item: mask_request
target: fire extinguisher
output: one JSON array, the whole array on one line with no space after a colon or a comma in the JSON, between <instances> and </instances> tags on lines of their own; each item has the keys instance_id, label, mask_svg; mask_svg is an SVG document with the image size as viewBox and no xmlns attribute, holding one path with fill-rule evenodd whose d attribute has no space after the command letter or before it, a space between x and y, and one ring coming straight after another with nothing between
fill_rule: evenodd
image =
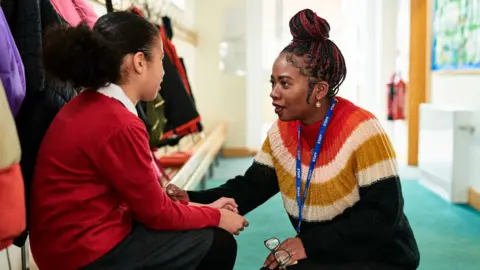
<instances>
[{"instance_id":1,"label":"fire extinguisher","mask_svg":"<svg viewBox=\"0 0 480 270\"><path fill-rule=\"evenodd\" d=\"M387 120L401 120L405 119L405 104L406 84L404 80L396 73L394 73L391 78L390 82L387 85ZM396 79L398 76L399 80L397 82Z\"/></svg>"},{"instance_id":2,"label":"fire extinguisher","mask_svg":"<svg viewBox=\"0 0 480 270\"><path fill-rule=\"evenodd\" d=\"M397 120L404 120L405 118L405 102L406 88L406 84L404 80L400 78L400 79L396 84L396 88L395 86L396 92L396 113L394 119Z\"/></svg>"},{"instance_id":3,"label":"fire extinguisher","mask_svg":"<svg viewBox=\"0 0 480 270\"><path fill-rule=\"evenodd\" d=\"M394 120L394 110L395 90L395 80L396 74L393 74L390 81L387 85L387 89L386 87L387 93L387 120Z\"/></svg>"}]
</instances>

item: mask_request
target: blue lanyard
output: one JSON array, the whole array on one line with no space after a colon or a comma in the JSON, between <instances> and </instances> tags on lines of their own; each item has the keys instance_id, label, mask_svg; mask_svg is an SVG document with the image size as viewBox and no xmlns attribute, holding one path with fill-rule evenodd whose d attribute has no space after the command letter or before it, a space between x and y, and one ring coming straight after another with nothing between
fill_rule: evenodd
<instances>
[{"instance_id":1,"label":"blue lanyard","mask_svg":"<svg viewBox=\"0 0 480 270\"><path fill-rule=\"evenodd\" d=\"M309 168L308 172L304 192L302 199L300 195L301 191L302 176L301 167L302 169L301 160L301 128L299 123L298 128L298 143L296 163L296 195L299 212L297 229L297 233L300 233L300 229L303 217L303 210L308 191L309 186L316 163L320 150L323 140L325 132L332 115L335 106L337 102L336 99L333 99L332 103L325 117L319 132L317 138Z\"/></svg>"}]
</instances>

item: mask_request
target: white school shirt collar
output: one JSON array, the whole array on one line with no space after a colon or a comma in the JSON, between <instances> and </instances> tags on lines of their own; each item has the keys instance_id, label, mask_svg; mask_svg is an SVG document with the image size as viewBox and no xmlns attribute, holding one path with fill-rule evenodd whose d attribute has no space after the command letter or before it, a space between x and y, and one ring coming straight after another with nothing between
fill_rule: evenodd
<instances>
[{"instance_id":1,"label":"white school shirt collar","mask_svg":"<svg viewBox=\"0 0 480 270\"><path fill-rule=\"evenodd\" d=\"M127 96L120 86L116 85L117 84L110 83L108 86L104 87L98 89L97 92L104 95L117 100L121 102L130 112L137 116L138 116L137 111L134 104Z\"/></svg>"}]
</instances>

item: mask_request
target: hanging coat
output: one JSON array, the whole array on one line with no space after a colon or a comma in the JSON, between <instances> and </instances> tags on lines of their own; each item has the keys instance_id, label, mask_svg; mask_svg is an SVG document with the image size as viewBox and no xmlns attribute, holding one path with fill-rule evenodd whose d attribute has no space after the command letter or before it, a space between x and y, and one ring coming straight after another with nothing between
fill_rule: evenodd
<instances>
[{"instance_id":1,"label":"hanging coat","mask_svg":"<svg viewBox=\"0 0 480 270\"><path fill-rule=\"evenodd\" d=\"M20 146L13 116L9 108L4 89L0 81L0 222L0 250L1 250L12 244L14 238L21 234L24 231L26 224L24 185L19 163L21 156Z\"/></svg>"},{"instance_id":2,"label":"hanging coat","mask_svg":"<svg viewBox=\"0 0 480 270\"><path fill-rule=\"evenodd\" d=\"M185 85L185 88L189 94L196 109L196 106L194 97L188 77L185 64L183 58L179 57L178 56L174 47L172 43L169 49L172 56L172 57L176 57L179 58L180 65L176 64L177 68L179 71L179 73L182 78ZM173 32L173 28L171 20L168 16L164 16L163 18L162 16L162 26L161 28L164 32L162 38L167 38L170 42L172 39L174 34ZM197 124L197 128L199 132L203 131L203 127L200 121Z\"/></svg>"},{"instance_id":3,"label":"hanging coat","mask_svg":"<svg viewBox=\"0 0 480 270\"><path fill-rule=\"evenodd\" d=\"M184 70L180 60L177 54L174 46L162 28L160 28L165 54L163 62L165 73L161 87L161 94L165 101L165 116L167 120L163 137L168 137L172 135L178 135L180 136L193 133L198 132L198 123L200 123L200 116L194 104L190 94L189 84Z\"/></svg>"},{"instance_id":4,"label":"hanging coat","mask_svg":"<svg viewBox=\"0 0 480 270\"><path fill-rule=\"evenodd\" d=\"M197 108L195 99L192 90L190 82L184 61L184 59L182 58L180 58L180 61L182 65L183 69L185 72L185 76L187 81L188 87L190 90L190 96L195 107L196 108ZM198 132L202 132L203 130L203 126L201 122L197 122Z\"/></svg>"},{"instance_id":5,"label":"hanging coat","mask_svg":"<svg viewBox=\"0 0 480 270\"><path fill-rule=\"evenodd\" d=\"M26 81L26 95L21 108L16 118L16 123L23 155L20 163L25 185L25 195L28 206L29 201L30 187L34 172L38 151L43 138L50 124L60 109L77 94L75 90L69 83L60 82L46 76L41 67L42 38L44 31L48 28L65 22L55 11L49 0L2 0L1 5L3 9L24 64ZM14 244L20 247L26 241L27 231L15 240Z\"/></svg>"},{"instance_id":6,"label":"hanging coat","mask_svg":"<svg viewBox=\"0 0 480 270\"><path fill-rule=\"evenodd\" d=\"M200 123L200 117L195 107L191 98L185 89L184 84L180 76L169 55L166 54L164 58L163 64L165 71L165 75L161 87L161 94L165 101L165 116L167 120L163 137L168 137L174 135L184 135L194 133L198 131L197 123Z\"/></svg>"},{"instance_id":7,"label":"hanging coat","mask_svg":"<svg viewBox=\"0 0 480 270\"><path fill-rule=\"evenodd\" d=\"M162 26L165 31L165 33L168 39L171 40L172 40L173 36L173 29L172 25L171 20L168 16L163 16L162 19Z\"/></svg>"},{"instance_id":8,"label":"hanging coat","mask_svg":"<svg viewBox=\"0 0 480 270\"><path fill-rule=\"evenodd\" d=\"M2 9L0 7L0 78L5 90L9 106L14 116L16 116L24 99L26 90L24 67L19 53Z\"/></svg>"},{"instance_id":9,"label":"hanging coat","mask_svg":"<svg viewBox=\"0 0 480 270\"><path fill-rule=\"evenodd\" d=\"M164 114L164 109L165 103L161 95L159 93L156 99L152 101L141 101L137 103L136 107L139 118L143 121L149 134L149 143L151 148L154 149L159 148L159 146L163 144L162 138L165 125L166 121Z\"/></svg>"},{"instance_id":10,"label":"hanging coat","mask_svg":"<svg viewBox=\"0 0 480 270\"><path fill-rule=\"evenodd\" d=\"M91 4L86 0L50 0L57 13L71 25L76 26L83 21L87 22L87 23L92 29L98 17Z\"/></svg>"}]
</instances>

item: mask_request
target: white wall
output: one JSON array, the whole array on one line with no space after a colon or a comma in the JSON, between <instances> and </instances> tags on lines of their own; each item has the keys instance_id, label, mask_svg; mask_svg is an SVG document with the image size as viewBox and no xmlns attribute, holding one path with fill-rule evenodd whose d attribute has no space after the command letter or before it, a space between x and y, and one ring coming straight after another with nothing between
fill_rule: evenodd
<instances>
[{"instance_id":1,"label":"white wall","mask_svg":"<svg viewBox=\"0 0 480 270\"><path fill-rule=\"evenodd\" d=\"M270 78L273 63L281 50L288 43L282 40L286 25L288 28L288 21L285 21L282 15L285 12L284 7L284 2L288 2L288 0L261 0L262 5L261 14L261 20L262 28L261 33L262 59L258 64L262 66L262 75L260 85L257 86L263 90L257 94L261 95L262 103L262 122L271 123L277 119L277 117L271 104L272 102L269 96L271 91ZM265 137L267 134L260 134Z\"/></svg>"},{"instance_id":2,"label":"white wall","mask_svg":"<svg viewBox=\"0 0 480 270\"><path fill-rule=\"evenodd\" d=\"M206 128L211 128L216 124L222 121L226 121L229 125L229 137L226 143L227 146L246 146L246 113L245 90L245 77L242 77L223 73L219 68L220 56L218 52L219 45L223 40L222 38L225 32L226 10L231 8L235 8L240 12L245 12L246 5L245 1L233 0L202 0L200 5L197 1L195 5L195 25L199 38L199 42L195 53L196 57L195 64L195 77L194 92L198 108Z\"/></svg>"},{"instance_id":3,"label":"white wall","mask_svg":"<svg viewBox=\"0 0 480 270\"><path fill-rule=\"evenodd\" d=\"M432 104L446 105L458 107L475 108L480 108L480 74L476 75L458 74L445 74L432 72L431 77L430 100Z\"/></svg>"},{"instance_id":4,"label":"white wall","mask_svg":"<svg viewBox=\"0 0 480 270\"><path fill-rule=\"evenodd\" d=\"M244 91L245 109L244 115L245 117L245 129L246 135L245 146L255 149L259 149L265 136L262 132L262 106L267 98L266 95L267 93L265 83L268 77L264 64L265 60L265 41L262 37L265 32L269 32L268 25L264 25L265 7L261 1L255 0L246 0L246 28L247 32L246 53L246 78ZM276 7L270 7L271 10Z\"/></svg>"}]
</instances>

